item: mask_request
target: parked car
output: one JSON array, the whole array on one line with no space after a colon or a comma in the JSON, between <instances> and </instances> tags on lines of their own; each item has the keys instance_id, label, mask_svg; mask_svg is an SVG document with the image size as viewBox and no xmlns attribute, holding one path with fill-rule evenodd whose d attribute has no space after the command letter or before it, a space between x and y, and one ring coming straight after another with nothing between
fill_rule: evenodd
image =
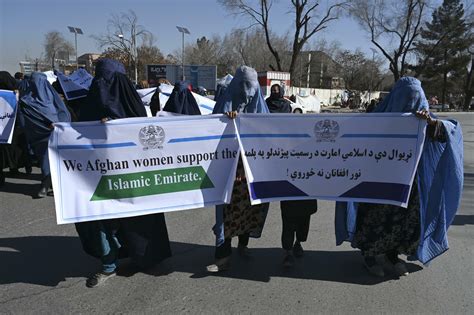
<instances>
[{"instance_id":1,"label":"parked car","mask_svg":"<svg viewBox=\"0 0 474 315\"><path fill-rule=\"evenodd\" d=\"M440 111L444 111L448 110L448 112L450 108L449 104L431 104L433 105L429 105L430 110L435 111L433 110Z\"/></svg>"},{"instance_id":2,"label":"parked car","mask_svg":"<svg viewBox=\"0 0 474 315\"><path fill-rule=\"evenodd\" d=\"M308 112L307 108L303 105L298 103L291 102L293 101L288 100L290 103L291 109L292 107L292 112L295 113L301 114L306 113Z\"/></svg>"}]
</instances>

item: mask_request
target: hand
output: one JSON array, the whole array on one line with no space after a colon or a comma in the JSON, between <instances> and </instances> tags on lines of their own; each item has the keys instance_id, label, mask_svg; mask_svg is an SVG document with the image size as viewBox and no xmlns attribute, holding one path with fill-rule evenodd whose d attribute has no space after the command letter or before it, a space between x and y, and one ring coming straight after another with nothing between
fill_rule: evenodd
<instances>
[{"instance_id":1,"label":"hand","mask_svg":"<svg viewBox=\"0 0 474 315\"><path fill-rule=\"evenodd\" d=\"M54 128L54 125L52 123L47 127L51 130L55 129Z\"/></svg>"},{"instance_id":2,"label":"hand","mask_svg":"<svg viewBox=\"0 0 474 315\"><path fill-rule=\"evenodd\" d=\"M100 120L102 124L103 123L104 123L108 121L109 119L106 117L105 117Z\"/></svg>"},{"instance_id":3,"label":"hand","mask_svg":"<svg viewBox=\"0 0 474 315\"><path fill-rule=\"evenodd\" d=\"M437 120L436 119L432 119L430 115L429 111L425 110L420 110L422 111L417 111L415 114L418 118L426 120L428 125L435 125Z\"/></svg>"},{"instance_id":4,"label":"hand","mask_svg":"<svg viewBox=\"0 0 474 315\"><path fill-rule=\"evenodd\" d=\"M237 113L236 111L233 111L229 112L224 113L231 119L235 119L237 117Z\"/></svg>"}]
</instances>

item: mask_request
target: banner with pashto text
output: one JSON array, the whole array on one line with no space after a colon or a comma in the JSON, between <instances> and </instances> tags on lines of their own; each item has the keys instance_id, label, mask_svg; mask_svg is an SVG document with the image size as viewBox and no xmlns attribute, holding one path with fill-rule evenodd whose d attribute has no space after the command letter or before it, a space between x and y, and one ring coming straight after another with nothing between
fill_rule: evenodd
<instances>
[{"instance_id":1,"label":"banner with pashto text","mask_svg":"<svg viewBox=\"0 0 474 315\"><path fill-rule=\"evenodd\" d=\"M281 200L320 199L391 204L406 207L425 138L426 122L410 114L392 113L368 114L331 114L309 115L281 114L249 114L241 115L236 122L244 165L246 172L252 204Z\"/></svg>"},{"instance_id":2,"label":"banner with pashto text","mask_svg":"<svg viewBox=\"0 0 474 315\"><path fill-rule=\"evenodd\" d=\"M12 91L4 90L0 90L0 144L11 144L15 123L16 118L17 104L16 94Z\"/></svg>"}]
</instances>

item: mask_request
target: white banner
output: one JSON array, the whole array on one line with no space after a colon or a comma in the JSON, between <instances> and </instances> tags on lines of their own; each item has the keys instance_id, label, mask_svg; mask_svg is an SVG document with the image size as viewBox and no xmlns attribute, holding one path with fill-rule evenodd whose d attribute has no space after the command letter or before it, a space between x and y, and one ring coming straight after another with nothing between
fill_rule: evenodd
<instances>
[{"instance_id":1,"label":"white banner","mask_svg":"<svg viewBox=\"0 0 474 315\"><path fill-rule=\"evenodd\" d=\"M16 118L17 104L16 94L12 91L4 90L0 90L0 144L11 144L15 123Z\"/></svg>"},{"instance_id":2,"label":"white banner","mask_svg":"<svg viewBox=\"0 0 474 315\"><path fill-rule=\"evenodd\" d=\"M239 116L237 122L239 139L248 181L252 204L281 200L316 199L368 202L398 205L406 207L425 137L425 121L415 118L412 114L388 113L371 114L334 114L312 115L277 114L248 114Z\"/></svg>"},{"instance_id":3,"label":"white banner","mask_svg":"<svg viewBox=\"0 0 474 315\"><path fill-rule=\"evenodd\" d=\"M238 142L235 135L234 123L222 115L210 116L187 116L155 118L136 118L113 120L103 124L99 122L75 123L56 123L49 144L49 156L58 224L135 216L154 213L197 208L230 202L230 198L239 154Z\"/></svg>"}]
</instances>

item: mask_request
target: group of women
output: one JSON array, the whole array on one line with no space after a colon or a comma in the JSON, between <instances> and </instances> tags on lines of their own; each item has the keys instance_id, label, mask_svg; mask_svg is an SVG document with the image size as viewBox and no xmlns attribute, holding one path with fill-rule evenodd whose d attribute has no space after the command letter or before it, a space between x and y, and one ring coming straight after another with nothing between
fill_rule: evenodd
<instances>
[{"instance_id":1,"label":"group of women","mask_svg":"<svg viewBox=\"0 0 474 315\"><path fill-rule=\"evenodd\" d=\"M48 81L45 74L35 72L31 76L20 81L16 81L8 72L2 72L2 82L0 88L11 90L18 90L18 107L17 116L12 143L1 145L0 150L2 159L0 161L1 179L0 184L4 184L3 170L8 167L15 172L20 167L25 167L26 173L31 173L31 167L33 158L30 153L33 153L40 165L42 176L42 183L40 189L35 196L39 198L45 197L51 188L51 181L48 154L48 140L53 128L53 124L57 122L66 122L70 121L70 115L64 103ZM5 81L15 82L15 85L4 85Z\"/></svg>"},{"instance_id":2,"label":"group of women","mask_svg":"<svg viewBox=\"0 0 474 315\"><path fill-rule=\"evenodd\" d=\"M361 250L367 270L375 276L385 276L385 270L379 258L384 258L392 267L392 272L399 276L408 274L404 261L399 258L399 254L404 254L425 264L448 249L446 232L453 219L459 205L462 186L462 136L460 126L454 121L443 121L432 118L428 112L427 102L418 79L404 77L397 83L388 97L376 107L375 112L412 112L428 122L427 138L410 197L407 209L389 205L358 203L336 203L336 232L337 244L347 241ZM132 264L141 269L153 266L172 255L164 215L154 214L137 217L77 223L76 228L86 253L100 259L103 267L86 280L87 287L96 287L115 275L119 258L130 257ZM207 267L208 272L221 272L230 269L233 237L238 237L238 254L244 257L249 255L249 238L260 238L270 204L251 205L242 161L239 160L230 204L216 206L214 232L216 239L215 262ZM86 99L82 104L78 121L103 121L132 117L146 117L145 108L131 81L126 77L124 67L120 62L109 59L100 59L96 66L95 76ZM47 155L47 141L54 122L71 120L65 105L43 75L39 73L33 73L20 90L20 120L29 144L39 159L47 188L49 171ZM241 65L230 82L222 81L218 88L219 92L213 114L224 113L232 120L240 113L291 113L291 105L283 96L283 92L278 85L271 86L271 96L266 101L261 93L255 69ZM301 243L307 240L311 215L317 211L317 200L281 201L283 264L286 268L293 266L295 257L301 257L304 252ZM201 115L200 110L186 82L177 82L172 93L162 110L184 115ZM152 111L154 116L160 109L158 90L153 98Z\"/></svg>"}]
</instances>

